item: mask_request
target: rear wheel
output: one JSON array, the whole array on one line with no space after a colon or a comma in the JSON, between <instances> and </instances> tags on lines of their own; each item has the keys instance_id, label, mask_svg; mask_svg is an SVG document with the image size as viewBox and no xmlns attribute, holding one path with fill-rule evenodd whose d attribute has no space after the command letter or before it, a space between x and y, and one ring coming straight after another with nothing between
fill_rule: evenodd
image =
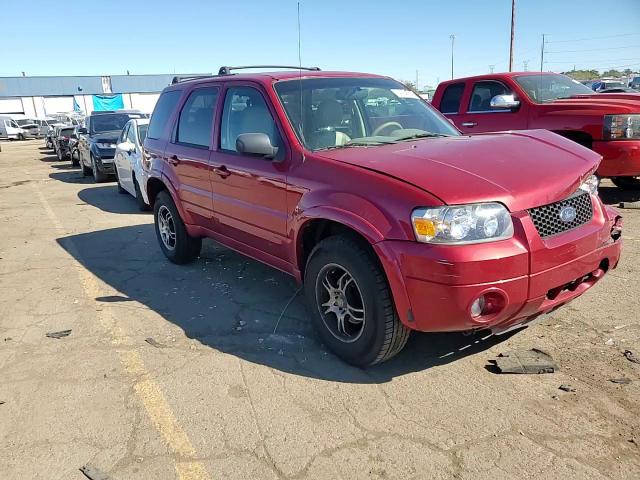
<instances>
[{"instance_id":1,"label":"rear wheel","mask_svg":"<svg viewBox=\"0 0 640 480\"><path fill-rule=\"evenodd\" d=\"M91 175L93 173L92 172L91 168L86 166L81 154L79 154L81 169L82 167L82 175L86 177Z\"/></svg>"},{"instance_id":2,"label":"rear wheel","mask_svg":"<svg viewBox=\"0 0 640 480\"><path fill-rule=\"evenodd\" d=\"M386 361L401 351L409 338L410 330L401 323L397 315L386 277L374 254L356 240L345 236L334 236L321 241L312 252L305 271L304 286L306 301L315 327L324 343L343 360L354 365L363 367Z\"/></svg>"},{"instance_id":3,"label":"rear wheel","mask_svg":"<svg viewBox=\"0 0 640 480\"><path fill-rule=\"evenodd\" d=\"M629 190L640 190L640 177L614 177L610 180L618 187L622 189Z\"/></svg>"},{"instance_id":4,"label":"rear wheel","mask_svg":"<svg viewBox=\"0 0 640 480\"><path fill-rule=\"evenodd\" d=\"M117 187L118 193L123 194L129 193L122 187L119 176L118 171L117 165L115 165L115 171L114 169L116 181L117 183Z\"/></svg>"},{"instance_id":5,"label":"rear wheel","mask_svg":"<svg viewBox=\"0 0 640 480\"><path fill-rule=\"evenodd\" d=\"M72 165L77 167L79 164L79 155L78 151L74 149L74 150L71 151L70 156L71 161Z\"/></svg>"},{"instance_id":6,"label":"rear wheel","mask_svg":"<svg viewBox=\"0 0 640 480\"><path fill-rule=\"evenodd\" d=\"M58 160L62 161L63 160L63 156L61 151L59 148L56 152L56 153Z\"/></svg>"},{"instance_id":7,"label":"rear wheel","mask_svg":"<svg viewBox=\"0 0 640 480\"><path fill-rule=\"evenodd\" d=\"M185 264L190 262L199 256L201 249L202 242L201 238L196 238L189 235L183 222L171 197L167 191L161 191L156 198L154 206L154 221L156 233L160 247L166 257L172 262L178 264Z\"/></svg>"}]
</instances>

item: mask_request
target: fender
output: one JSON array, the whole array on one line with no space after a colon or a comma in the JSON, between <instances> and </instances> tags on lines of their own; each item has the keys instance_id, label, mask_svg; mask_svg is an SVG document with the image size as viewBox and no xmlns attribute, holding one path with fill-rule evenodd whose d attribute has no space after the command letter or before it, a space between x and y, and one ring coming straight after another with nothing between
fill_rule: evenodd
<instances>
[{"instance_id":1,"label":"fender","mask_svg":"<svg viewBox=\"0 0 640 480\"><path fill-rule=\"evenodd\" d=\"M303 256L302 233L306 225L311 221L319 219L333 221L341 224L355 231L368 241L381 264L390 287L398 315L402 323L411 327L414 320L410 302L398 262L393 253L384 242L385 237L376 226L365 219L349 211L329 206L317 206L305 211L298 218L294 218L295 242L295 264L302 267ZM298 281L302 281L301 268L295 274Z\"/></svg>"},{"instance_id":2,"label":"fender","mask_svg":"<svg viewBox=\"0 0 640 480\"><path fill-rule=\"evenodd\" d=\"M183 208L182 203L179 198L178 192L170 178L163 172L158 175L154 175L150 176L147 180L147 186L149 181L153 179L158 180L163 183L166 189L169 193L177 209L180 216L188 230L191 235L192 233L190 226L195 223L187 211Z\"/></svg>"}]
</instances>

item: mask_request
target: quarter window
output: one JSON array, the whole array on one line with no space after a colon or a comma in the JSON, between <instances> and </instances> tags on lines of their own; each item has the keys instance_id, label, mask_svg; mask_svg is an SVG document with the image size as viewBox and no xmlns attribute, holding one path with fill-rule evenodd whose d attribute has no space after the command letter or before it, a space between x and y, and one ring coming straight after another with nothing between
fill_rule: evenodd
<instances>
[{"instance_id":1,"label":"quarter window","mask_svg":"<svg viewBox=\"0 0 640 480\"><path fill-rule=\"evenodd\" d=\"M193 91L186 102L181 111L177 127L176 136L177 143L209 148L210 144L213 116L218 95L218 87L213 88L201 88Z\"/></svg>"},{"instance_id":2,"label":"quarter window","mask_svg":"<svg viewBox=\"0 0 640 480\"><path fill-rule=\"evenodd\" d=\"M441 102L440 109L442 113L458 113L461 101L462 96L464 91L465 85L464 83L457 83L448 86L445 90L443 94Z\"/></svg>"},{"instance_id":3,"label":"quarter window","mask_svg":"<svg viewBox=\"0 0 640 480\"><path fill-rule=\"evenodd\" d=\"M180 90L172 90L164 93L160 96L152 114L149 127L148 134L149 138L155 139L159 139L164 131L166 125L182 93ZM87 120L87 129L88 125L88 117Z\"/></svg>"},{"instance_id":4,"label":"quarter window","mask_svg":"<svg viewBox=\"0 0 640 480\"><path fill-rule=\"evenodd\" d=\"M492 98L498 95L512 94L510 90L502 83L495 81L480 81L475 83L471 97L468 112L481 112L492 111L490 104Z\"/></svg>"},{"instance_id":5,"label":"quarter window","mask_svg":"<svg viewBox=\"0 0 640 480\"><path fill-rule=\"evenodd\" d=\"M261 93L253 87L234 87L228 89L226 94L221 126L221 150L236 151L236 140L239 135L246 133L263 133L269 136L272 146L280 146L281 142L277 127Z\"/></svg>"}]
</instances>

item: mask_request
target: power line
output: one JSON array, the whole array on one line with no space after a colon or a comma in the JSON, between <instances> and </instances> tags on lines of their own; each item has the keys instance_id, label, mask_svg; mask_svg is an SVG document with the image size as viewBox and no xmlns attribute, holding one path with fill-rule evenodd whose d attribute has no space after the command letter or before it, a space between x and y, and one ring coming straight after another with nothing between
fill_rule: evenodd
<instances>
[{"instance_id":1,"label":"power line","mask_svg":"<svg viewBox=\"0 0 640 480\"><path fill-rule=\"evenodd\" d=\"M628 46L621 46L604 48L592 49L572 50L550 51L545 51L545 53L570 53L589 52L598 51L613 50L633 48L640 48L640 45L630 45Z\"/></svg>"},{"instance_id":2,"label":"power line","mask_svg":"<svg viewBox=\"0 0 640 480\"><path fill-rule=\"evenodd\" d=\"M601 39L616 38L640 35L640 33L628 33L624 34L619 34L615 35L603 36L584 38L569 40L550 41L546 41L547 44L554 43L568 43L584 41Z\"/></svg>"},{"instance_id":3,"label":"power line","mask_svg":"<svg viewBox=\"0 0 640 480\"><path fill-rule=\"evenodd\" d=\"M606 59L580 59L568 61L545 61L545 64L564 64L585 63L592 63L599 62L597 63L608 62L633 61L640 60L637 56L633 58Z\"/></svg>"}]
</instances>

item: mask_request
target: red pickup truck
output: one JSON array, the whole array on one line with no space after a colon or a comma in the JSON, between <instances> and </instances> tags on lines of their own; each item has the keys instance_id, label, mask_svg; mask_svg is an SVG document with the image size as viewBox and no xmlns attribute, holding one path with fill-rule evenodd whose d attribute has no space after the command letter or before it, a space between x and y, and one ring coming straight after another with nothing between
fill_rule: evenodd
<instances>
[{"instance_id":1,"label":"red pickup truck","mask_svg":"<svg viewBox=\"0 0 640 480\"><path fill-rule=\"evenodd\" d=\"M618 187L640 189L640 93L597 94L585 86L564 75L549 73L516 72L485 75L453 80L441 83L435 92L432 104L443 113L464 133L472 133L532 129L547 129L572 140L599 153L603 158L597 172L600 177L610 177Z\"/></svg>"}]
</instances>

